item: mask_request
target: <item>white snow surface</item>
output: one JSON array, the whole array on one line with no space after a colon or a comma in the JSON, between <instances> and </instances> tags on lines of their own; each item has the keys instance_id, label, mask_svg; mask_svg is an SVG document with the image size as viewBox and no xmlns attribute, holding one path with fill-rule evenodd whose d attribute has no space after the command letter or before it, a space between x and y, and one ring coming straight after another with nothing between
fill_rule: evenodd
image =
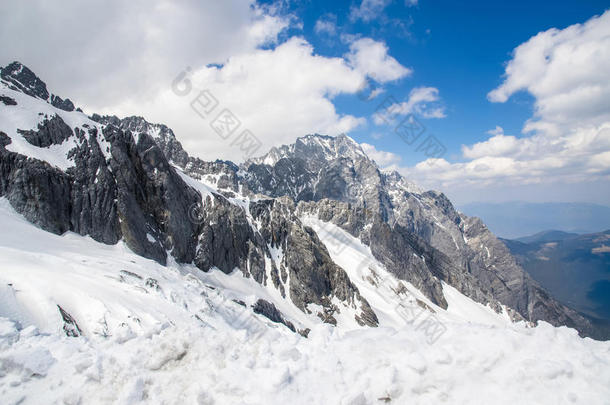
<instances>
[{"instance_id":1,"label":"white snow surface","mask_svg":"<svg viewBox=\"0 0 610 405\"><path fill-rule=\"evenodd\" d=\"M38 125L46 118L50 119L56 114L72 129L85 125L98 128L98 134L101 134L101 125L89 119L84 113L77 111L68 112L57 108L44 101L10 89L5 85L0 83L0 94L10 97L18 103L14 106L6 106L0 103L0 130L6 133L11 138L12 142L6 146L7 150L46 162L64 171L74 166L74 161L68 158L68 152L78 145L76 136L72 136L61 144L43 148L31 144L16 130L38 130ZM98 141L103 152L109 158L108 148L102 136L98 136Z\"/></svg>"},{"instance_id":2,"label":"white snow surface","mask_svg":"<svg viewBox=\"0 0 610 405\"><path fill-rule=\"evenodd\" d=\"M471 301L447 285L443 288L449 304L448 312L436 307L411 285L404 283L409 293L395 293L400 284L372 257L367 247L337 228L307 218L307 224L328 229L320 234L332 256L346 271L381 319L379 328L336 328L302 316L312 329L307 339L242 307L232 299L241 299L250 305L256 298L275 299L266 289L236 270L228 276L216 269L206 274L191 266L170 263L165 267L136 255L122 244L108 246L69 232L61 236L42 231L23 219L3 197L0 201L0 220L3 226L0 235L0 399L1 404L139 404L332 404L355 405L387 403L398 404L566 404L570 403L607 404L610 397L610 343L578 338L576 331L543 323L534 328L508 322L505 317ZM409 312L397 313L394 306L412 302L416 299L428 304L447 330L432 344L420 324L409 322ZM79 337L67 337L57 304L73 317L83 334ZM338 237L347 245L341 250L332 247L332 238ZM289 309L276 303L282 312Z\"/></svg>"}]
</instances>

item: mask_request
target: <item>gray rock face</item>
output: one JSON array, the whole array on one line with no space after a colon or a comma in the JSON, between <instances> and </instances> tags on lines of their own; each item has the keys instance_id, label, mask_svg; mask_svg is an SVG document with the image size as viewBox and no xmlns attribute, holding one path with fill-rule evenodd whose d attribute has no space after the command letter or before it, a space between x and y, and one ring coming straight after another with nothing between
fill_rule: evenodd
<instances>
[{"instance_id":1,"label":"gray rock face","mask_svg":"<svg viewBox=\"0 0 610 405\"><path fill-rule=\"evenodd\" d=\"M0 153L0 195L7 197L16 210L44 229L59 234L70 230L93 238L104 243L115 243L122 238L134 252L165 264L167 250L171 250L177 260L188 262L193 261L196 242L197 226L189 220L188 208L200 198L170 167L162 152L150 137L142 134L136 144L130 133L126 133L113 126L106 126L101 135L96 128L90 128L87 133L83 128L77 128L73 131L64 124L59 117L54 117L37 131L23 134L31 143L41 147L64 140L71 136L78 138L79 145L69 153L76 165L64 172L45 163L8 151L3 147ZM111 158L107 161L100 147L100 135L110 144Z\"/></svg>"},{"instance_id":2,"label":"gray rock face","mask_svg":"<svg viewBox=\"0 0 610 405\"><path fill-rule=\"evenodd\" d=\"M17 102L13 99L7 96L0 96L0 100L4 105L8 106L12 106L17 105Z\"/></svg>"},{"instance_id":3,"label":"gray rock face","mask_svg":"<svg viewBox=\"0 0 610 405\"><path fill-rule=\"evenodd\" d=\"M172 130L163 124L152 124L148 122L141 117L134 116L121 119L115 116L101 116L94 114L91 118L95 121L105 125L111 124L125 131L127 131L135 135L142 133L150 135L166 157L169 162L179 167L188 175L198 180L204 180L220 189L224 189L236 192L239 188L238 178L236 174L239 169L236 165L231 162L218 160L214 162L207 162L197 158L189 156L175 136Z\"/></svg>"},{"instance_id":4,"label":"gray rock face","mask_svg":"<svg viewBox=\"0 0 610 405\"><path fill-rule=\"evenodd\" d=\"M273 322L283 324L291 330L291 331L296 332L294 325L289 321L285 319L280 312L275 306L274 304L262 299L258 299L253 307L253 311L258 314L265 316Z\"/></svg>"},{"instance_id":5,"label":"gray rock face","mask_svg":"<svg viewBox=\"0 0 610 405\"><path fill-rule=\"evenodd\" d=\"M61 307L62 306L57 305L59 311L61 315L64 322L63 330L68 337L77 337L82 335L82 332L78 325L72 316Z\"/></svg>"},{"instance_id":6,"label":"gray rock face","mask_svg":"<svg viewBox=\"0 0 610 405\"><path fill-rule=\"evenodd\" d=\"M283 196L294 196L295 199L307 201L313 199L312 181L316 178L315 173L311 172L303 159L297 158L281 158L274 167L262 164L251 164L248 168L248 172L246 177L249 189L256 193L264 194L276 197Z\"/></svg>"},{"instance_id":7,"label":"gray rock face","mask_svg":"<svg viewBox=\"0 0 610 405\"><path fill-rule=\"evenodd\" d=\"M45 148L54 145L58 145L74 135L71 129L59 116L55 115L51 118L45 117L44 121L38 125L38 130L18 130L19 133L31 144L38 147Z\"/></svg>"},{"instance_id":8,"label":"gray rock face","mask_svg":"<svg viewBox=\"0 0 610 405\"><path fill-rule=\"evenodd\" d=\"M70 112L70 111L74 111L75 107L71 100L67 99L64 100L58 96L55 95L51 95L51 99L50 101L53 106L62 110Z\"/></svg>"},{"instance_id":9,"label":"gray rock face","mask_svg":"<svg viewBox=\"0 0 610 405\"><path fill-rule=\"evenodd\" d=\"M484 251L472 249L470 260L472 273L487 285L500 302L504 303L520 313L527 319L535 321L544 320L556 326L565 325L577 329L583 334L589 336L597 336L594 325L585 317L555 300L519 266L507 247L491 233L479 218L469 218L462 215L464 220L462 225L465 229L465 234L469 246L485 246Z\"/></svg>"},{"instance_id":10,"label":"gray rock face","mask_svg":"<svg viewBox=\"0 0 610 405\"><path fill-rule=\"evenodd\" d=\"M348 203L325 199L317 202L301 202L298 206L298 212L302 215L317 215L319 219L337 225L360 239L369 246L374 257L398 278L409 282L419 289L433 302L446 309L447 305L442 292L441 280L455 286L461 284L464 292L469 296L480 302L489 303L499 310L499 304L479 282L472 276L453 264L449 257L431 246L418 236L399 224L390 224L382 220L381 216ZM368 264L364 261L363 266Z\"/></svg>"},{"instance_id":11,"label":"gray rock face","mask_svg":"<svg viewBox=\"0 0 610 405\"><path fill-rule=\"evenodd\" d=\"M261 224L261 234L269 246L282 252L282 257L278 264L279 270L279 279L277 271L271 271L272 281L283 293L283 286L287 281L291 300L299 308L305 312L309 312L307 306L312 303L323 306L326 311L322 314L317 314L326 322L335 323L333 314L340 310L329 301L334 297L354 308L360 307L361 311L356 319L359 323L377 327L378 320L367 301L359 293L343 269L333 262L326 248L312 229L303 225L296 215L294 202L287 197L275 199L263 200L250 205L250 211L254 219Z\"/></svg>"},{"instance_id":12,"label":"gray rock face","mask_svg":"<svg viewBox=\"0 0 610 405\"><path fill-rule=\"evenodd\" d=\"M20 91L28 95L45 100L49 99L49 93L45 83L41 80L28 68L20 63L15 61L0 69L0 78L7 83L8 83L10 88Z\"/></svg>"},{"instance_id":13,"label":"gray rock face","mask_svg":"<svg viewBox=\"0 0 610 405\"><path fill-rule=\"evenodd\" d=\"M0 132L0 150L3 149L12 142L11 138L5 133L1 131Z\"/></svg>"},{"instance_id":14,"label":"gray rock face","mask_svg":"<svg viewBox=\"0 0 610 405\"><path fill-rule=\"evenodd\" d=\"M346 301L350 304L354 303L355 288L351 283L345 272L332 262L328 253L311 228L293 228L286 239L287 250L285 263L289 270L289 275L291 279L290 292L293 302L301 309L305 311L307 303L313 303L331 308L330 317L335 310L328 300L333 296L337 296L341 301Z\"/></svg>"},{"instance_id":15,"label":"gray rock face","mask_svg":"<svg viewBox=\"0 0 610 405\"><path fill-rule=\"evenodd\" d=\"M341 310L331 303L334 296L352 308L361 307L360 322L372 326L377 326L377 319L366 300L361 297L356 287L352 284L344 270L335 264L313 230L303 226L294 213L294 203L289 199L275 199L261 200L251 203L247 213L221 196L216 195L212 203L212 197L207 197L201 210L201 218L202 226L195 264L204 271L214 266L227 273L239 269L258 282L265 285L270 282L286 297L288 294L293 303L303 311L309 313L308 305L313 303L323 307L325 312L318 314L325 322L336 323L333 313ZM273 257L270 249L282 252L281 257Z\"/></svg>"},{"instance_id":16,"label":"gray rock face","mask_svg":"<svg viewBox=\"0 0 610 405\"><path fill-rule=\"evenodd\" d=\"M4 146L0 146L0 196L6 197L15 210L24 215L26 219L46 230L58 234L62 234L70 229L70 189L71 179L69 175L43 162L31 159L13 152L7 151Z\"/></svg>"},{"instance_id":17,"label":"gray rock face","mask_svg":"<svg viewBox=\"0 0 610 405\"><path fill-rule=\"evenodd\" d=\"M76 129L74 131L82 146L72 152L76 167L67 170L70 177L70 203L66 206L70 207L70 230L83 235L89 235L95 240L109 244L116 244L121 237L117 203L118 195L117 183L98 141L98 136L102 136L96 127Z\"/></svg>"},{"instance_id":18,"label":"gray rock face","mask_svg":"<svg viewBox=\"0 0 610 405\"><path fill-rule=\"evenodd\" d=\"M260 236L254 232L248 221L245 211L240 207L232 204L222 196L214 196L213 198L208 196L205 200L198 216L201 222L201 226L195 263L201 269L206 271L215 266L227 274L236 269L243 269L257 281L262 284L266 283L266 277L263 257L265 256L264 242Z\"/></svg>"},{"instance_id":19,"label":"gray rock face","mask_svg":"<svg viewBox=\"0 0 610 405\"><path fill-rule=\"evenodd\" d=\"M194 252L197 238L198 225L189 220L189 207L200 202L200 196L184 182L170 165L161 150L148 134L139 134L137 144L131 133L123 131L115 126L106 126L103 132L111 147L110 169L113 174L117 190L117 211L120 222L122 236L134 252L165 264L166 251L171 251L173 256L180 262L191 262L195 256Z\"/></svg>"}]
</instances>

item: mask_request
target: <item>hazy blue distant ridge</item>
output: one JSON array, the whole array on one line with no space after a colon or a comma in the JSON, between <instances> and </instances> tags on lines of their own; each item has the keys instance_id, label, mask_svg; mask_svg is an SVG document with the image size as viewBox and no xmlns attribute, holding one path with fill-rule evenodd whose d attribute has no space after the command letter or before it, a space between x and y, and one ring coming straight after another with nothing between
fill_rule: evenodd
<instances>
[{"instance_id":1,"label":"hazy blue distant ridge","mask_svg":"<svg viewBox=\"0 0 610 405\"><path fill-rule=\"evenodd\" d=\"M518 202L506 202L504 203L471 203L460 206L459 210L468 215L480 217L484 221L491 231L500 237L514 239L550 230L581 234L598 232L610 229L610 206L588 203L540 203Z\"/></svg>"}]
</instances>

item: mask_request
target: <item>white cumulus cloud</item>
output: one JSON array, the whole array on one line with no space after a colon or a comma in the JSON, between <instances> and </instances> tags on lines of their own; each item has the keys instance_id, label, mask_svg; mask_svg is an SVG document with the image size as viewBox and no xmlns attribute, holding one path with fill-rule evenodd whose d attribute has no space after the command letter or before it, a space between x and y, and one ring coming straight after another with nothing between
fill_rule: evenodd
<instances>
[{"instance_id":1,"label":"white cumulus cloud","mask_svg":"<svg viewBox=\"0 0 610 405\"><path fill-rule=\"evenodd\" d=\"M262 142L259 154L273 146L293 142L296 137L309 133L321 133L335 135L348 132L367 122L364 118L336 112L332 99L339 94L352 94L357 92L368 71L354 65L349 58L320 56L315 53L311 44L301 37L293 37L271 49L259 49L232 56L222 66L210 65L194 70L190 79L194 87L199 90L208 89L219 102L219 108L228 108L241 123L240 130L247 128ZM195 91L187 97L179 97L168 87L161 97L151 100L146 106L129 104L121 106L122 110L137 111L144 108L174 129L187 149L197 155L210 159L220 158L240 161L244 158L230 140L221 139L210 126L215 114L202 118L190 108L189 101L199 93ZM391 71L405 69L393 58L386 54L375 68L377 72L385 70L384 62L389 65ZM399 73L385 75L386 80L398 77ZM358 59L359 47L349 53Z\"/></svg>"},{"instance_id":2,"label":"white cumulus cloud","mask_svg":"<svg viewBox=\"0 0 610 405\"><path fill-rule=\"evenodd\" d=\"M607 77L610 70L610 10L601 15L593 18L583 24L575 24L562 30L551 29L538 34L516 48L513 53L513 57L507 64L503 83L487 95L491 102L506 102L510 96L519 91L527 91L535 97L535 116L527 123L526 130L539 130L559 132L565 127L576 128L585 125L597 125L610 121L610 82Z\"/></svg>"},{"instance_id":3,"label":"white cumulus cloud","mask_svg":"<svg viewBox=\"0 0 610 405\"><path fill-rule=\"evenodd\" d=\"M93 0L85 2L77 0L65 0L55 6L44 0L33 0L26 2L0 2L0 62L4 65L15 60L21 61L41 76L55 93L72 99L79 105L95 111L129 99L135 102L149 99L166 87L177 72L187 66L197 66L224 61L233 54L251 51L262 45L275 43L279 33L289 26L292 17L275 14L273 8L259 6L252 0L188 0L177 2L166 0L152 2L144 0Z\"/></svg>"},{"instance_id":4,"label":"white cumulus cloud","mask_svg":"<svg viewBox=\"0 0 610 405\"><path fill-rule=\"evenodd\" d=\"M367 75L376 75L379 82L393 81L411 72L390 55L386 45L368 38L361 38L353 42L348 53L338 57L319 56L308 41L298 36L286 37L287 28L299 28L294 16L282 12L278 5L262 6L251 0L158 1L153 4L143 0L125 2L117 0L83 2L67 0L59 7L52 7L43 0L27 2L3 2L0 6L0 59L3 64L19 59L40 75L54 93L70 98L86 111L124 116L141 115L150 121L163 123L172 128L189 153L207 159L223 158L239 162L245 157L233 143L234 137L223 139L209 125L222 109L229 109L240 123L237 133L247 129L261 141L259 153L279 144L293 142L296 137L315 132L333 135L350 131L366 122L364 118L338 112L333 102L335 95L356 93ZM218 102L218 109L208 117L201 117L189 104L205 88ZM188 67L193 88L187 96L177 96L171 86L174 78ZM322 29L333 30L329 24Z\"/></svg>"},{"instance_id":5,"label":"white cumulus cloud","mask_svg":"<svg viewBox=\"0 0 610 405\"><path fill-rule=\"evenodd\" d=\"M438 89L433 87L416 87L410 91L409 95L407 100L402 102L393 102L384 109L373 115L373 120L377 125L381 125L385 123L390 122L392 117L399 116L405 116L409 114L415 114L420 117L425 118L445 118L444 108L438 104L440 99Z\"/></svg>"},{"instance_id":6,"label":"white cumulus cloud","mask_svg":"<svg viewBox=\"0 0 610 405\"><path fill-rule=\"evenodd\" d=\"M366 154L377 163L380 167L385 168L392 166L392 167L399 164L401 160L400 156L394 153L385 151L380 151L375 148L375 146L367 143L361 143L360 145Z\"/></svg>"},{"instance_id":7,"label":"white cumulus cloud","mask_svg":"<svg viewBox=\"0 0 610 405\"><path fill-rule=\"evenodd\" d=\"M525 91L534 96L534 114L524 125L523 134L507 135L500 126L488 131L490 138L472 145L462 145L462 157L453 162L443 159L433 159L399 170L404 174L426 186L464 195L478 195L479 200L491 198L484 190L527 190L530 194L538 189L564 196L565 201L577 198L569 192L578 184L595 184L595 190L590 190L589 195L596 199L608 197L610 188L610 84L608 73L610 69L610 10L602 15L594 17L582 24L573 25L563 29L551 29L538 34L516 48L509 62L501 85L489 93L488 97L491 102L505 102L518 91ZM413 102L400 104L404 110L412 110ZM599 189L599 184L606 184L606 191ZM515 195L508 192L504 195L514 199ZM534 189L524 187L528 185L537 185Z\"/></svg>"},{"instance_id":8,"label":"white cumulus cloud","mask_svg":"<svg viewBox=\"0 0 610 405\"><path fill-rule=\"evenodd\" d=\"M352 66L361 73L372 77L376 80L382 83L399 79L412 74L412 69L407 68L400 64L396 59L389 55L389 48L382 42L376 41L370 38L360 38L350 44L350 50L346 57Z\"/></svg>"}]
</instances>

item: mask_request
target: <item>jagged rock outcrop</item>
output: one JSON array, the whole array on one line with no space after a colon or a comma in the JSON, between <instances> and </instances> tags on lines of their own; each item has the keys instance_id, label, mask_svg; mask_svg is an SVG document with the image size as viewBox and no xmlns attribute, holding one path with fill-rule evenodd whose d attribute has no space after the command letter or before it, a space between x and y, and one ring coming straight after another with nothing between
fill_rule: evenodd
<instances>
[{"instance_id":1,"label":"jagged rock outcrop","mask_svg":"<svg viewBox=\"0 0 610 405\"><path fill-rule=\"evenodd\" d=\"M3 141L0 148L0 195L6 198L15 209L31 222L50 232L61 234L70 230L70 187L71 179L69 175L51 166L45 162L31 159L23 155L7 151Z\"/></svg>"},{"instance_id":2,"label":"jagged rock outcrop","mask_svg":"<svg viewBox=\"0 0 610 405\"><path fill-rule=\"evenodd\" d=\"M13 99L9 97L5 96L0 96L0 100L4 105L8 106L12 106L17 105L16 101Z\"/></svg>"},{"instance_id":3,"label":"jagged rock outcrop","mask_svg":"<svg viewBox=\"0 0 610 405\"><path fill-rule=\"evenodd\" d=\"M78 337L82 335L82 331L72 316L61 307L62 306L57 305L59 311L64 323L63 329L67 337Z\"/></svg>"},{"instance_id":4,"label":"jagged rock outcrop","mask_svg":"<svg viewBox=\"0 0 610 405\"><path fill-rule=\"evenodd\" d=\"M50 101L53 106L66 111L72 111L76 108L75 107L71 100L67 99L63 99L58 96L54 95L51 95L51 97Z\"/></svg>"},{"instance_id":5,"label":"jagged rock outcrop","mask_svg":"<svg viewBox=\"0 0 610 405\"><path fill-rule=\"evenodd\" d=\"M39 78L28 68L20 63L15 61L0 70L0 78L8 84L9 88L16 90L33 97L39 98L43 100L48 100L50 95L46 87L46 84Z\"/></svg>"},{"instance_id":6,"label":"jagged rock outcrop","mask_svg":"<svg viewBox=\"0 0 610 405\"><path fill-rule=\"evenodd\" d=\"M74 104L68 99L63 99L55 95L49 93L45 83L41 80L28 68L22 64L15 61L5 67L0 69L0 79L10 88L22 92L27 95L41 99L49 102L56 107L66 111L74 111Z\"/></svg>"},{"instance_id":7,"label":"jagged rock outcrop","mask_svg":"<svg viewBox=\"0 0 610 405\"><path fill-rule=\"evenodd\" d=\"M239 187L239 182L236 174L239 169L234 163L226 161L217 160L213 162L207 162L195 157L191 157L183 148L181 144L176 138L172 130L163 124L151 124L141 117L133 116L120 119L115 116L102 116L95 114L90 118L99 123L105 125L111 124L134 135L144 133L152 136L155 141L166 157L168 161L182 169L185 173L194 178L200 180L204 180L218 188L237 192Z\"/></svg>"},{"instance_id":8,"label":"jagged rock outcrop","mask_svg":"<svg viewBox=\"0 0 610 405\"><path fill-rule=\"evenodd\" d=\"M274 304L262 299L258 299L253 307L253 311L256 313L264 316L273 322L283 324L291 330L291 331L296 332L294 325L283 317L280 311L276 308Z\"/></svg>"},{"instance_id":9,"label":"jagged rock outcrop","mask_svg":"<svg viewBox=\"0 0 610 405\"><path fill-rule=\"evenodd\" d=\"M38 126L38 130L18 130L19 133L31 144L37 147L44 148L54 145L58 145L62 143L72 136L73 136L73 130L58 116L56 115L50 118L46 117Z\"/></svg>"}]
</instances>

